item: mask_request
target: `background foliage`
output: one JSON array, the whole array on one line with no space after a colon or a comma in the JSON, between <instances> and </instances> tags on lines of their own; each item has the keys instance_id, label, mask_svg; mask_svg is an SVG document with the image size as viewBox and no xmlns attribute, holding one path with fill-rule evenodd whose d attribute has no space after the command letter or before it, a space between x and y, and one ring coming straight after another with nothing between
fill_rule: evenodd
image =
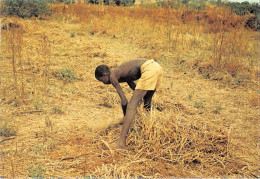
<instances>
[{"instance_id":1,"label":"background foliage","mask_svg":"<svg viewBox=\"0 0 260 179\"><path fill-rule=\"evenodd\" d=\"M22 18L33 17L33 16L37 17L41 14L45 13L48 11L49 7L46 1L37 0L31 1L33 0L3 0L4 3L2 11L5 15L10 16L14 15Z\"/></svg>"}]
</instances>

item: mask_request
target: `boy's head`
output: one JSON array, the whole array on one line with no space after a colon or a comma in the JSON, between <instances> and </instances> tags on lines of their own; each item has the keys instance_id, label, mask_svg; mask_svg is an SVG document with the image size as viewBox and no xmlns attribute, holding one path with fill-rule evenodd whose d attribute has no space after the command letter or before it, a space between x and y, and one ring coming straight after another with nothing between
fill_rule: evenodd
<instances>
[{"instance_id":1,"label":"boy's head","mask_svg":"<svg viewBox=\"0 0 260 179\"><path fill-rule=\"evenodd\" d=\"M96 68L95 73L95 78L100 81L104 83L105 84L110 84L110 70L108 66L106 65L100 65Z\"/></svg>"}]
</instances>

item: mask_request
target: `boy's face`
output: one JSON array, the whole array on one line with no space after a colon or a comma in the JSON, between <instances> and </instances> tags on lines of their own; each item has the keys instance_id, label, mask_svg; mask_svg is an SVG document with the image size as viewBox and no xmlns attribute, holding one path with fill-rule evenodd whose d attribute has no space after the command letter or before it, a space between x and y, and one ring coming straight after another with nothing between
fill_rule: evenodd
<instances>
[{"instance_id":1,"label":"boy's face","mask_svg":"<svg viewBox=\"0 0 260 179\"><path fill-rule=\"evenodd\" d=\"M103 76L102 76L97 79L105 84L110 84L110 82L109 75L106 73L104 73Z\"/></svg>"}]
</instances>

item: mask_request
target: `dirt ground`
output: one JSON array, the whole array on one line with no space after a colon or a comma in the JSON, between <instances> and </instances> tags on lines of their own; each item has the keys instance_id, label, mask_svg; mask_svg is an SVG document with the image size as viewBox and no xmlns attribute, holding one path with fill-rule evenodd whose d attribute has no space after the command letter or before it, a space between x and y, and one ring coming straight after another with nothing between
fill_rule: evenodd
<instances>
[{"instance_id":1,"label":"dirt ground","mask_svg":"<svg viewBox=\"0 0 260 179\"><path fill-rule=\"evenodd\" d=\"M24 79L35 78L35 83L26 83L24 88L38 94L40 100L27 94L25 98L30 98L33 104L26 103L16 106L12 103L13 98L12 89L9 84L12 76L12 68L10 60L3 50L0 63L1 69L1 121L7 121L16 129L16 135L7 137L0 136L1 150L0 177L17 177L40 176L50 177L105 176L101 171L108 172L107 176L112 176L112 170L116 170L114 165L110 168L115 160L121 160L119 155L111 156L109 150L100 154L93 154L93 150L98 150L98 145L108 141L100 137L100 132L105 130L110 125L123 117L120 107L120 99L112 85L104 85L96 80L94 76L95 67L100 64L106 64L113 68L128 60L140 57L149 57L150 51L141 48L136 44L120 38L98 34L91 34L81 24L51 20L47 21L29 20L23 20L25 30L23 43L26 48L24 64L28 64L29 60L34 69L29 70L29 65L24 67L36 76L24 75ZM256 82L249 86L243 86L238 84L228 85L218 80L205 79L195 71L184 71L176 66L176 60L174 56L165 59L161 58L156 59L164 69L164 76L162 88L156 93L152 103L161 110L154 110L157 116L173 115L177 121L188 121L193 124L213 125L217 128L226 132L230 136L231 150L236 151L237 155L236 159L247 160L247 166L230 167L230 173L222 173L222 177L227 175L234 176L243 176L243 171L246 176L257 176L259 161L258 145L259 129L259 96ZM47 37L50 47L47 61L49 74L48 78L47 95L43 92L42 86L37 86L42 80L37 70L45 67L39 54L43 36ZM60 69L70 69L77 78L72 82L65 82L55 75ZM202 176L208 172L198 169L195 174L188 167L174 176ZM132 92L126 84L121 84L128 99L130 99ZM99 155L110 156L104 160L94 160ZM117 165L118 170L124 166L124 161ZM165 176L162 169L157 176ZM213 168L212 175L220 175ZM143 165L139 161L135 159L136 165ZM139 170L140 176L148 177ZM104 141L99 143L92 143L97 140ZM123 177L128 176L124 169ZM85 165L80 164L84 161Z\"/></svg>"}]
</instances>

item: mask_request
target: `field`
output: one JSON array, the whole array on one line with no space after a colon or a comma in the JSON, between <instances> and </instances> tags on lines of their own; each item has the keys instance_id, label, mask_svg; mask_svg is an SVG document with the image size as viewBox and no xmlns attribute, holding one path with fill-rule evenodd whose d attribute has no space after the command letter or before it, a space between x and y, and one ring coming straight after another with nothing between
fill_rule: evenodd
<instances>
[{"instance_id":1,"label":"field","mask_svg":"<svg viewBox=\"0 0 260 179\"><path fill-rule=\"evenodd\" d=\"M37 18L21 19L14 17L1 17L0 96L1 157L0 176L9 178L24 177L84 177L91 178L102 177L119 178L142 177L146 178L165 177L239 177L255 178L259 176L259 95L258 91L259 59L258 45L259 32L243 27L246 18L231 14L229 10L222 7L207 5L205 9L200 11L181 6L177 9L169 7L140 6L122 7L84 4L56 4L51 6L51 16L42 16ZM154 58L164 69L163 85L156 93L153 99L153 109L149 114L140 106L130 130L127 142L127 150L112 151L108 146L119 137L121 126L114 126L123 116L121 109L119 96L111 85L104 85L95 79L94 72L97 65L102 64L115 68L123 62L139 57ZM133 91L125 84L121 85L129 101Z\"/></svg>"}]
</instances>

